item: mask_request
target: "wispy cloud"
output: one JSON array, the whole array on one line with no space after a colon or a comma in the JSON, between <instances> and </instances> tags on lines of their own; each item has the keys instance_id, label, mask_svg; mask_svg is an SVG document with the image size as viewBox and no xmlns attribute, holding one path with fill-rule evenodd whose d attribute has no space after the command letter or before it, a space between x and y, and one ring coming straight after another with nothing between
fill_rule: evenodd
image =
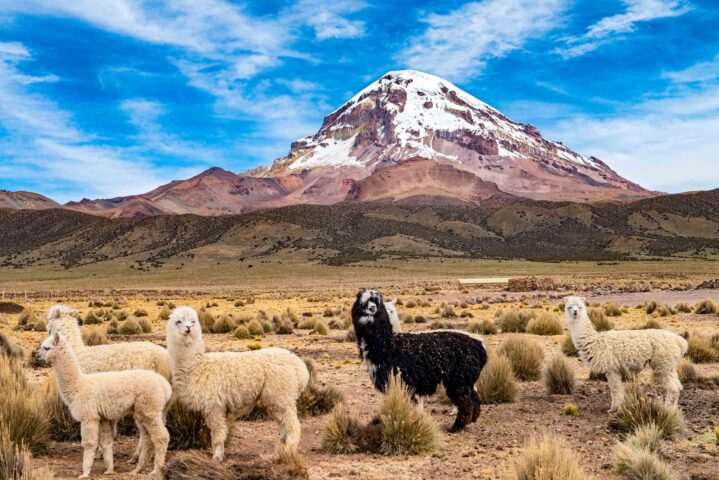
<instances>
[{"instance_id":1,"label":"wispy cloud","mask_svg":"<svg viewBox=\"0 0 719 480\"><path fill-rule=\"evenodd\" d=\"M488 60L504 56L510 52L522 48L528 40L542 35L556 27L564 7L564 0L485 0L480 2L470 2L446 14L428 14L420 20L428 26L420 35L411 39L408 46L398 55L398 60L409 67L429 71L456 81L464 80L479 74Z\"/></svg>"},{"instance_id":2,"label":"wispy cloud","mask_svg":"<svg viewBox=\"0 0 719 480\"><path fill-rule=\"evenodd\" d=\"M611 42L616 41L621 35L634 31L638 24L664 18L674 17L682 15L690 10L690 6L687 1L681 0L624 0L625 12L605 17L588 27L585 33L579 36L565 37L566 46L559 48L555 51L565 58L569 58L583 55Z\"/></svg>"},{"instance_id":3,"label":"wispy cloud","mask_svg":"<svg viewBox=\"0 0 719 480\"><path fill-rule=\"evenodd\" d=\"M663 77L676 83L685 84L709 82L719 80L719 54L710 61L700 62L695 64L685 69L676 71L664 72Z\"/></svg>"}]
</instances>

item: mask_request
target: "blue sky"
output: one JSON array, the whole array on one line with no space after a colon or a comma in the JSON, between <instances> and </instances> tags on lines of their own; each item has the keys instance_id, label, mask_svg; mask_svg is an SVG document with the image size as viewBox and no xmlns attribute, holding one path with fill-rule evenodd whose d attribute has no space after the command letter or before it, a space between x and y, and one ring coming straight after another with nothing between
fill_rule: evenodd
<instances>
[{"instance_id":1,"label":"blue sky","mask_svg":"<svg viewBox=\"0 0 719 480\"><path fill-rule=\"evenodd\" d=\"M671 192L719 187L719 6L714 0L627 0L617 1L521 0L443 1L312 0L237 2L218 0L189 1L91 0L4 0L0 4L0 188L37 191L62 201L140 193L173 179L186 178L213 165L240 172L286 154L291 141L318 130L323 117L388 70L412 68L442 76L518 121L535 124L546 138L561 141L581 153L600 157L623 175L648 187Z\"/></svg>"}]
</instances>

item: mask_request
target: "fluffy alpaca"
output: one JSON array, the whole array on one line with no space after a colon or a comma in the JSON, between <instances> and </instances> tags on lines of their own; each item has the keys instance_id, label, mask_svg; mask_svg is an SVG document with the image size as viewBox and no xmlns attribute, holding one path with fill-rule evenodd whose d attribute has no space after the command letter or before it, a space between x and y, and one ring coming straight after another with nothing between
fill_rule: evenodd
<instances>
[{"instance_id":1,"label":"fluffy alpaca","mask_svg":"<svg viewBox=\"0 0 719 480\"><path fill-rule=\"evenodd\" d=\"M399 333L401 332L401 325L399 315L396 307L397 299L392 300L383 302L388 313L391 325L394 332Z\"/></svg>"},{"instance_id":2,"label":"fluffy alpaca","mask_svg":"<svg viewBox=\"0 0 719 480\"><path fill-rule=\"evenodd\" d=\"M361 358L367 366L371 378L377 390L384 391L391 374L399 372L403 382L419 397L435 394L438 385L443 384L451 401L459 410L450 432L457 432L478 418L480 411L480 401L474 386L487 360L487 353L481 339L453 331L437 331L420 334L394 333L381 293L374 290L361 290L352 308L352 316Z\"/></svg>"},{"instance_id":3,"label":"fluffy alpaca","mask_svg":"<svg viewBox=\"0 0 719 480\"><path fill-rule=\"evenodd\" d=\"M249 352L229 352L205 353L202 333L197 314L191 307L178 307L170 316L167 329L167 342L173 379L174 392L178 400L192 410L201 412L210 430L214 458L220 462L224 456L224 446L228 430L228 423L238 416L249 413L258 402L266 407L270 416L281 426L280 453L296 453L300 438L301 428L297 413L296 401L308 384L310 375L306 365L298 356L284 349L272 348Z\"/></svg>"},{"instance_id":4,"label":"fluffy alpaca","mask_svg":"<svg viewBox=\"0 0 719 480\"><path fill-rule=\"evenodd\" d=\"M670 404L677 404L682 387L678 377L677 366L681 359L688 349L688 343L684 338L668 331L659 329L637 330L612 330L604 332L597 332L588 317L584 299L572 296L565 298L565 322L581 359L590 365L592 370L607 376L611 397L610 413L616 411L624 401L624 385L621 378L638 373L648 365L653 369L655 378L665 391L665 403Z\"/></svg>"},{"instance_id":5,"label":"fluffy alpaca","mask_svg":"<svg viewBox=\"0 0 719 480\"><path fill-rule=\"evenodd\" d=\"M84 373L138 369L145 369L154 371L166 378L171 380L171 373L167 351L163 348L150 342L126 342L88 347L83 344L82 337L77 318L77 311L64 305L54 305L48 312L47 330L51 336L55 332L61 333L73 347Z\"/></svg>"},{"instance_id":6,"label":"fluffy alpaca","mask_svg":"<svg viewBox=\"0 0 719 480\"><path fill-rule=\"evenodd\" d=\"M41 344L39 356L51 364L55 372L58 386L62 400L68 407L73 418L81 423L82 445L84 449L81 478L89 478L98 443L101 449L106 469L105 474L112 474L114 469L112 422L132 413L139 430L141 450L134 474L140 473L150 455L154 454L154 465L153 474L159 474L163 465L170 437L164 423L164 411L172 395L171 386L165 378L150 370L133 370L85 374L81 370L80 365L71 345L63 336L56 332Z\"/></svg>"}]
</instances>

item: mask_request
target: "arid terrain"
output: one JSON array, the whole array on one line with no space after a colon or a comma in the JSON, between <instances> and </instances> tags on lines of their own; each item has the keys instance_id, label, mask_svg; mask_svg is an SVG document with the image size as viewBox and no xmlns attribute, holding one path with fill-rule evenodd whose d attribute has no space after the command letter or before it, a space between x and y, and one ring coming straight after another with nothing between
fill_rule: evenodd
<instances>
[{"instance_id":1,"label":"arid terrain","mask_svg":"<svg viewBox=\"0 0 719 480\"><path fill-rule=\"evenodd\" d=\"M203 308L217 319L226 314L236 319L278 315L289 310L302 319L324 320L331 326L327 336L295 327L293 335L268 334L241 341L229 333L205 335L209 349L242 351L257 345L285 347L315 362L320 383L340 389L350 410L365 423L378 413L383 396L375 391L358 357L357 344L347 339L348 310L359 286L379 287L388 298L400 298L398 309L404 320L424 318L424 323L404 323L405 331L429 330L440 326L465 330L471 322L494 321L498 310L548 311L559 317L555 309L562 296L579 290L591 302L616 302L624 307L622 315L610 318L618 329L637 328L652 318L663 327L679 333L687 331L707 336L719 334L718 314L679 313L663 315L646 313L645 302L673 305L710 298L719 303L719 290L708 279L719 278L719 268L715 261L683 260L646 262L574 262L545 264L522 261L437 260L369 262L339 267L303 264L261 263L251 269L209 264L184 271L165 268L127 274L125 269L101 268L91 265L66 271L36 267L0 270L0 286L5 300L0 318L0 331L21 345L27 357L45 336L44 332L16 330L19 316L8 304L18 305L42 318L50 306L60 301L78 309L83 317L90 311L146 311L153 331L137 335L108 334L110 342L149 340L164 346L165 320L158 318L165 302ZM545 433L557 434L575 451L582 465L594 478L621 479L613 468L613 448L624 436L610 427L609 396L606 382L588 379L589 371L575 356L568 359L578 376L577 388L569 395L547 395L542 381L518 382L518 392L514 402L484 405L479 421L455 436L446 432L452 422L451 407L436 397L424 405L442 431L442 446L430 456L395 457L372 454L329 455L321 452L321 441L328 414L303 419L302 455L311 479L449 478L466 479L512 479L513 464L530 438ZM714 430L719 424L719 381L719 362L697 364L702 382L685 382L680 404L687 422L683 431L665 444L663 457L682 480L715 480L719 474L719 448ZM272 456L278 428L272 421L237 421L229 451L230 457ZM80 442L52 442L47 454L36 457L37 464L49 466L59 478L75 478L79 473L81 453ZM517 277L529 275L549 277L555 285L551 290L509 291L506 286L458 287L458 277ZM539 343L544 351L544 364L560 352L562 335L547 336L502 332L485 336L491 355L509 336L521 335ZM119 437L116 443L116 478L133 478L126 462L135 444L135 437ZM49 369L26 369L34 384L42 382ZM107 322L82 326L83 332L107 330ZM576 417L562 414L567 403L577 405ZM89 307L89 302L106 303L114 307ZM93 473L100 477L101 461L97 459ZM643 384L652 384L647 372L640 377ZM456 316L444 314L448 305Z\"/></svg>"}]
</instances>

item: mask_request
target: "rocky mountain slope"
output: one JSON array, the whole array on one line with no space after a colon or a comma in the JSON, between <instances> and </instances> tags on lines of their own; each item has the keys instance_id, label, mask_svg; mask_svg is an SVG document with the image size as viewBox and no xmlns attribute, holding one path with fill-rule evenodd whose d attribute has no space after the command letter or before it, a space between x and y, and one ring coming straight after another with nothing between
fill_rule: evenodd
<instances>
[{"instance_id":1,"label":"rocky mountain slope","mask_svg":"<svg viewBox=\"0 0 719 480\"><path fill-rule=\"evenodd\" d=\"M0 208L23 209L32 209L34 210L52 208L58 208L61 206L58 203L45 196L35 193L23 191L14 191L0 190Z\"/></svg>"},{"instance_id":2,"label":"rocky mountain slope","mask_svg":"<svg viewBox=\"0 0 719 480\"><path fill-rule=\"evenodd\" d=\"M619 176L600 160L575 153L561 144L544 139L536 128L510 120L498 111L443 79L417 71L406 70L388 73L364 89L327 117L317 133L292 143L289 154L269 165L239 175L219 168L212 168L190 179L178 180L141 195L74 202L64 205L68 209L109 217L146 217L165 214L223 215L298 204L332 204L340 202L406 198L416 194L473 202L482 201L492 195L511 195L538 200L589 202L605 200L629 201L656 195ZM7 203L10 208L33 208L32 204L22 207Z\"/></svg>"},{"instance_id":3,"label":"rocky mountain slope","mask_svg":"<svg viewBox=\"0 0 719 480\"><path fill-rule=\"evenodd\" d=\"M227 216L165 215L141 219L125 218L110 219L63 209L39 210L0 210L0 265L18 267L47 264L70 267L91 263L109 261L121 262L133 268L149 268L166 264L177 268L194 261L226 262L259 261L266 259L291 259L339 264L388 256L411 257L520 258L538 260L595 260L658 256L686 256L719 258L719 190L664 196L627 203L603 202L593 204L538 201L508 196L492 196L479 203L464 202L446 197L413 197L397 201L343 202L331 205L298 205Z\"/></svg>"}]
</instances>

